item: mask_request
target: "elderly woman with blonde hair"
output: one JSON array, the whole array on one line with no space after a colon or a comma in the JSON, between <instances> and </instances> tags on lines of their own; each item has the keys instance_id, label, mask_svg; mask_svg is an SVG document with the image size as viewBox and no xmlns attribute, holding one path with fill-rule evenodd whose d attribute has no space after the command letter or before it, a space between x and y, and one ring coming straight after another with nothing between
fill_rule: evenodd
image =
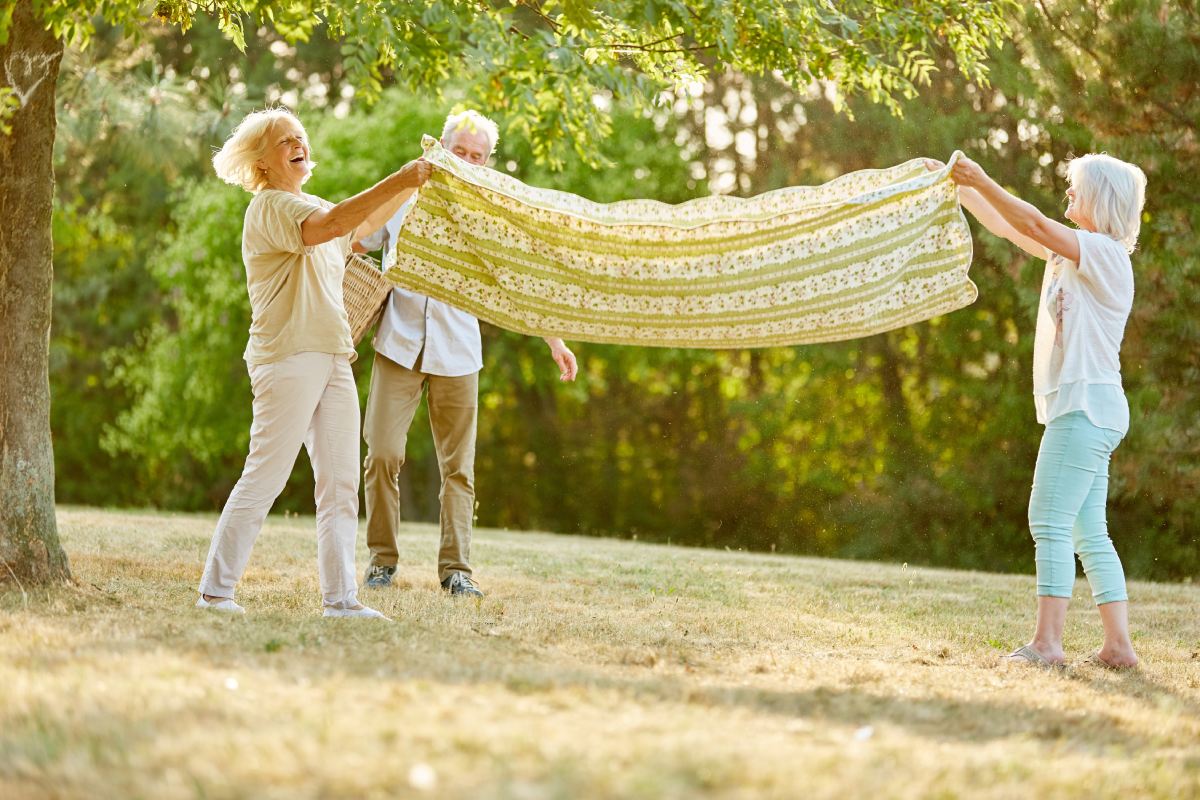
<instances>
[{"instance_id":1,"label":"elderly woman with blonde hair","mask_svg":"<svg viewBox=\"0 0 1200 800\"><path fill-rule=\"evenodd\" d=\"M1045 426L1035 468L1028 517L1035 548L1038 608L1034 639L1008 656L1014 662L1056 666L1064 662L1062 634L1075 577L1074 553L1079 555L1104 627L1104 643L1090 660L1112 668L1134 667L1138 661L1128 633L1126 582L1123 569L1107 529L1106 508L1110 457L1129 428L1129 408L1122 386L1119 353L1134 296L1134 276L1130 257L1138 239L1146 182L1142 169L1104 154L1090 154L1069 162L1066 217L1076 229L1046 217L1032 205L1008 193L977 164L965 158L955 163L950 176L959 185L961 202L990 232L1007 239L1032 256L1046 259L1034 341L1033 388L1037 420Z\"/></svg>"},{"instance_id":2,"label":"elderly woman with blonde hair","mask_svg":"<svg viewBox=\"0 0 1200 800\"><path fill-rule=\"evenodd\" d=\"M241 121L212 161L218 177L253 194L244 218L242 246L252 318L245 355L253 394L253 417L248 458L217 523L199 588L198 608L244 614L233 597L267 513L284 486L302 445L308 450L315 477L318 567L325 617L384 617L358 602L354 563L358 512L360 413L351 363L355 353L341 291L346 257L354 240L379 228L430 174L430 164L420 160L408 163L370 188L336 205L300 190L314 168L305 128L290 110L275 108L252 113Z\"/></svg>"}]
</instances>

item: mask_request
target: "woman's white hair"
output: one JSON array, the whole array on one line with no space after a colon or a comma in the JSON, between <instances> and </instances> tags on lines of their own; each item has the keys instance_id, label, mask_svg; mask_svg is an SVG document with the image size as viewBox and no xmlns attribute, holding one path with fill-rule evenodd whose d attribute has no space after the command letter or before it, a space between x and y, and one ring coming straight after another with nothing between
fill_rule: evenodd
<instances>
[{"instance_id":1,"label":"woman's white hair","mask_svg":"<svg viewBox=\"0 0 1200 800\"><path fill-rule=\"evenodd\" d=\"M295 114L285 107L278 106L250 113L238 124L220 149L214 155L212 161L217 175L224 181L255 193L267 188L267 172L256 163L267 154L273 144L271 134L277 123L286 120L294 122L304 133L304 128ZM310 174L315 162L310 162Z\"/></svg>"},{"instance_id":2,"label":"woman's white hair","mask_svg":"<svg viewBox=\"0 0 1200 800\"><path fill-rule=\"evenodd\" d=\"M1145 196L1146 177L1139 167L1104 154L1089 154L1069 161L1067 175L1081 210L1090 217L1098 231L1119 240L1131 254L1135 249L1139 233Z\"/></svg>"},{"instance_id":3,"label":"woman's white hair","mask_svg":"<svg viewBox=\"0 0 1200 800\"><path fill-rule=\"evenodd\" d=\"M497 124L473 109L469 109L459 113L448 116L445 122L442 133L442 141L448 144L453 134L460 130L466 130L472 133L483 133L489 142L489 154L494 153L499 139L499 132Z\"/></svg>"}]
</instances>

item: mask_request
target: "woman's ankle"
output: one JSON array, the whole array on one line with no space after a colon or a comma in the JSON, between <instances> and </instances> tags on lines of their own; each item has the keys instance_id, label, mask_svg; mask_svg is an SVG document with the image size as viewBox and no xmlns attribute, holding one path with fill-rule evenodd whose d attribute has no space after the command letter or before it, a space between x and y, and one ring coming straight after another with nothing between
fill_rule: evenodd
<instances>
[{"instance_id":1,"label":"woman's ankle","mask_svg":"<svg viewBox=\"0 0 1200 800\"><path fill-rule=\"evenodd\" d=\"M1034 650L1049 661L1053 663L1063 662L1064 658L1064 652L1061 639L1056 641L1049 639L1035 636L1028 646Z\"/></svg>"},{"instance_id":2,"label":"woman's ankle","mask_svg":"<svg viewBox=\"0 0 1200 800\"><path fill-rule=\"evenodd\" d=\"M1106 641L1096 655L1103 663L1111 667L1126 668L1137 666L1140 660L1135 652L1131 643L1127 642L1119 644L1110 643Z\"/></svg>"},{"instance_id":3,"label":"woman's ankle","mask_svg":"<svg viewBox=\"0 0 1200 800\"><path fill-rule=\"evenodd\" d=\"M1110 637L1106 636L1103 641L1100 651L1108 651L1112 652L1133 654L1135 651L1131 640L1127 637Z\"/></svg>"}]
</instances>

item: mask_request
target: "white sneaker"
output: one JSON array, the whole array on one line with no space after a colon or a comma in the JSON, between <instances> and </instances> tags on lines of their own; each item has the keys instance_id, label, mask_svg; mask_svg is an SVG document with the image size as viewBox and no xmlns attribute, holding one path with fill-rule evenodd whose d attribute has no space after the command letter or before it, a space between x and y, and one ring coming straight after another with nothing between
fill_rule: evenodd
<instances>
[{"instance_id":1,"label":"white sneaker","mask_svg":"<svg viewBox=\"0 0 1200 800\"><path fill-rule=\"evenodd\" d=\"M388 617L376 610L365 606L360 606L359 608L353 609L346 609L331 607L325 607L323 611L323 616L329 618L341 617L346 618L374 618L391 621Z\"/></svg>"},{"instance_id":2,"label":"white sneaker","mask_svg":"<svg viewBox=\"0 0 1200 800\"><path fill-rule=\"evenodd\" d=\"M224 598L214 601L208 601L202 596L196 601L195 608L234 614L245 614L245 609L230 598Z\"/></svg>"}]
</instances>

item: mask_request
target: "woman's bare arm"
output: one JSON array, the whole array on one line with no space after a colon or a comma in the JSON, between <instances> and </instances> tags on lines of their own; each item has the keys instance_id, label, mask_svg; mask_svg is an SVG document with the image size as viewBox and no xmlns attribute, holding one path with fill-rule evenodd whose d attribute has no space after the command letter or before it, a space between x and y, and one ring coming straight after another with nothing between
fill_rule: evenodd
<instances>
[{"instance_id":1,"label":"woman's bare arm","mask_svg":"<svg viewBox=\"0 0 1200 800\"><path fill-rule=\"evenodd\" d=\"M356 241L370 236L375 233L387 223L397 212L400 208L415 192L416 188L409 188L401 191L390 200L382 204L363 221L357 228L352 238Z\"/></svg>"},{"instance_id":2,"label":"woman's bare arm","mask_svg":"<svg viewBox=\"0 0 1200 800\"><path fill-rule=\"evenodd\" d=\"M1021 234L995 209L974 188L959 184L958 189L959 202L990 232L997 237L1008 240L1032 257L1044 259L1048 256L1045 249L1034 240ZM926 168L932 171L944 168L945 163L934 159L925 159Z\"/></svg>"},{"instance_id":3,"label":"woman's bare arm","mask_svg":"<svg viewBox=\"0 0 1200 800\"><path fill-rule=\"evenodd\" d=\"M1016 197L1002 187L971 159L963 157L956 162L951 171L951 177L959 186L974 189L980 197L1018 236L1030 241L1043 248L1075 262L1079 260L1079 243L1074 229L1048 217L1031 204ZM1029 252L1027 248L1015 239L1005 236Z\"/></svg>"},{"instance_id":4,"label":"woman's bare arm","mask_svg":"<svg viewBox=\"0 0 1200 800\"><path fill-rule=\"evenodd\" d=\"M407 164L399 170L368 189L342 201L329 209L315 211L306 218L301 226L303 241L306 246L318 245L346 235L354 231L383 206L388 205L404 190L415 190L427 180L432 168L428 162L419 159ZM390 218L390 213L384 220Z\"/></svg>"},{"instance_id":5,"label":"woman's bare arm","mask_svg":"<svg viewBox=\"0 0 1200 800\"><path fill-rule=\"evenodd\" d=\"M1046 249L1035 240L1018 232L1005 218L982 197L976 189L968 187L959 187L959 196L961 204L990 232L998 237L1006 239L1031 256L1041 259L1047 258Z\"/></svg>"}]
</instances>

